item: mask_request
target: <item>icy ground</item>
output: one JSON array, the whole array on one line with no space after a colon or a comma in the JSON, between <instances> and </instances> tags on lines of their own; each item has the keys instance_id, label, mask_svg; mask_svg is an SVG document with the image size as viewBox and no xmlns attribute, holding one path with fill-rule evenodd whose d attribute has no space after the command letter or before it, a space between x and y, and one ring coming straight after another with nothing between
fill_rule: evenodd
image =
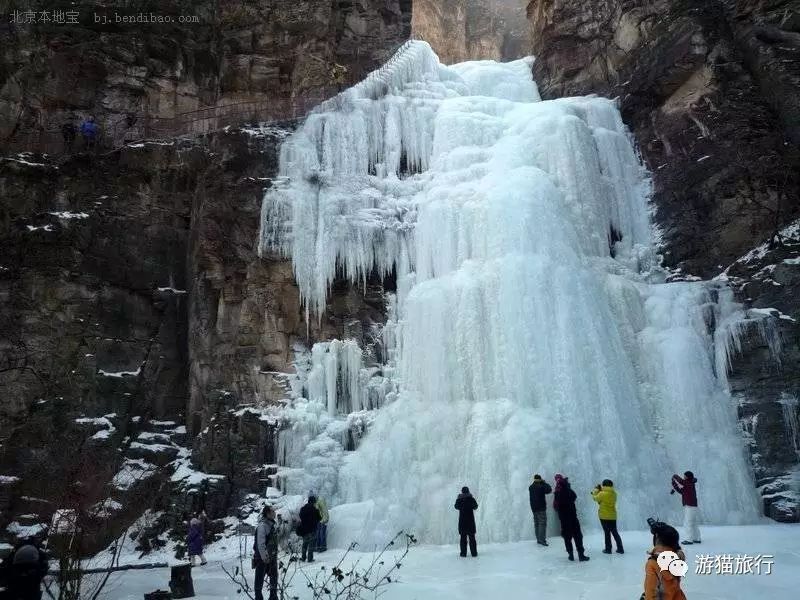
<instances>
[{"instance_id":1,"label":"icy ground","mask_svg":"<svg viewBox=\"0 0 800 600\"><path fill-rule=\"evenodd\" d=\"M626 555L602 555L602 534L592 533L585 540L590 563L568 563L560 538L551 536L549 548L541 548L531 541L512 543L479 545L479 558L459 558L457 546L423 546L412 549L399 573L399 582L386 587L385 600L408 600L515 599L560 600L592 599L597 600L638 599L641 593L645 555L650 539L649 533L623 531ZM800 525L772 525L703 527L703 544L686 548L690 570L683 582L683 589L690 600L785 600L798 597L797 587L800 565ZM209 564L192 572L198 600L242 598L221 570L221 564L232 565L237 543L221 542L208 552ZM772 574L730 575L700 575L695 573L696 553L708 555L772 555ZM118 600L141 600L144 593L160 588L167 589L169 569L151 571L127 572L112 580L106 598ZM333 564L341 555L341 551L330 551L319 556L317 563L303 568L314 569ZM300 585L296 593L303 599L311 597Z\"/></svg>"}]
</instances>

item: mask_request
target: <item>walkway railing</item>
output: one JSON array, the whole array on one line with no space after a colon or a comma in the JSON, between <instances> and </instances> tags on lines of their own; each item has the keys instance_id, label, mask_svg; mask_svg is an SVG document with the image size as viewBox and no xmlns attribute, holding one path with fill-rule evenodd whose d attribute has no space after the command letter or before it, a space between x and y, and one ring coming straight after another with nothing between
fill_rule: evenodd
<instances>
[{"instance_id":1,"label":"walkway railing","mask_svg":"<svg viewBox=\"0 0 800 600\"><path fill-rule=\"evenodd\" d=\"M285 121L302 117L313 108L334 94L336 90L331 89L330 93L305 96L291 100L263 100L237 103L205 108L179 114L172 118L157 117L142 113L123 116L109 125L100 123L100 130L96 145L98 151L110 150L138 140L172 138L201 135L228 127L252 123ZM56 155L69 152L61 131L61 124L56 123L52 125L13 129L9 124L0 124L0 152L7 154L17 152L30 152ZM85 144L78 132L71 150L79 151L84 149ZM75 126L79 129L80 123L75 122Z\"/></svg>"},{"instance_id":2,"label":"walkway railing","mask_svg":"<svg viewBox=\"0 0 800 600\"><path fill-rule=\"evenodd\" d=\"M248 101L204 108L178 114L173 117L159 117L143 112L121 115L112 123L99 121L100 131L95 150L108 151L139 140L172 138L200 135L219 130L228 126L285 121L303 117L319 105L336 100L337 95L347 88L356 85L364 85L374 81L383 79L408 52L413 43L408 41L399 45L387 63L363 78L368 65L351 65L349 70L333 64L331 82L326 86L315 88L308 93L295 98ZM71 151L80 151L85 147L79 132L71 149L67 148L61 132L62 122L48 122L41 124L21 126L17 123L0 122L0 154L19 152L31 152L57 155ZM74 123L78 128L81 123Z\"/></svg>"}]
</instances>

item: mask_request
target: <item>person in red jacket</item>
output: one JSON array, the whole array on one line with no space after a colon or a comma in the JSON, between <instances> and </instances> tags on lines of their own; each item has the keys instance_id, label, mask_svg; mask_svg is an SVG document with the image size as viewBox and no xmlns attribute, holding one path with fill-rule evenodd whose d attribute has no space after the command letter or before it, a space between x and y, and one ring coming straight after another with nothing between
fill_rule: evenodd
<instances>
[{"instance_id":1,"label":"person in red jacket","mask_svg":"<svg viewBox=\"0 0 800 600\"><path fill-rule=\"evenodd\" d=\"M672 476L672 493L678 492L681 496L684 509L684 528L686 531L686 541L681 541L684 545L701 543L701 537L698 525L698 506L696 488L697 480L691 471L686 471L683 478L676 474Z\"/></svg>"}]
</instances>

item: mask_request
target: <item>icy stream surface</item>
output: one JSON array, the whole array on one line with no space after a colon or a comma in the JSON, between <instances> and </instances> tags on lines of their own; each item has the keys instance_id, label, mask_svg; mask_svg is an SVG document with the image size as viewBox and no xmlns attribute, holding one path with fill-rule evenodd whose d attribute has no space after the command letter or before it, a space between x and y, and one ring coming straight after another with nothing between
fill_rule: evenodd
<instances>
[{"instance_id":1,"label":"icy stream surface","mask_svg":"<svg viewBox=\"0 0 800 600\"><path fill-rule=\"evenodd\" d=\"M280 180L264 199L260 248L290 255L310 319L319 319L336 272L358 283L374 272L397 275L397 294L390 297L390 321L380 336L385 363L377 383L361 363L361 349L350 339L317 346L305 357L281 452L291 493L304 494L311 486L332 499L332 543L381 543L404 527L429 544L451 540L455 526L453 504L461 485L469 485L479 501L477 527L482 541L509 542L532 537L527 491L533 473L568 475L579 496L579 508L587 529L597 525L589 489L604 478L613 479L618 490L620 528L640 528L648 516L676 517L679 503L668 494L671 473L692 469L698 475L702 523L739 524L758 521L758 501L734 407L726 391L727 362L748 322L723 282L664 283L648 207L650 183L614 102L596 96L541 102L527 59L503 64L485 60L444 67L425 42L412 42L379 72L319 108L282 147ZM343 432L361 417L366 434L351 452Z\"/></svg>"}]
</instances>

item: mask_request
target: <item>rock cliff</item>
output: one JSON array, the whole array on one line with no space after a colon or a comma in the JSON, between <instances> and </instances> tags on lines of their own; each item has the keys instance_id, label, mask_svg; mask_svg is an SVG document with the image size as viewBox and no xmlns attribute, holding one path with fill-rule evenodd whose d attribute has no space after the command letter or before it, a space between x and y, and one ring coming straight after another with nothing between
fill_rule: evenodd
<instances>
[{"instance_id":1,"label":"rock cliff","mask_svg":"<svg viewBox=\"0 0 800 600\"><path fill-rule=\"evenodd\" d=\"M530 32L525 19L526 0L414 0L412 26L414 36L430 43L444 64L449 64L470 60L488 59L503 60L520 58L529 54L531 45Z\"/></svg>"},{"instance_id":2,"label":"rock cliff","mask_svg":"<svg viewBox=\"0 0 800 600\"><path fill-rule=\"evenodd\" d=\"M285 373L292 371L292 348L332 338L357 338L385 313L380 285L369 281L363 290L336 283L324 319L306 323L290 262L278 256L256 259L256 245L262 196L277 171L277 150L296 122L282 121L267 127L232 128L187 138L140 141L120 147L114 124L130 113L156 118L237 101L298 102L301 109L344 84L331 78L332 64L345 67L344 81L359 79L387 58L410 34L410 3L401 1L301 2L172 2L152 9L163 14L198 14L202 20L198 27L144 26L141 34L89 18L97 3L73 4L82 15L79 26L6 25L12 43L3 46L0 86L0 121L9 126L0 136L0 257L0 500L2 537L10 542L28 533L42 534L54 511L65 506L114 506L119 527L139 517L142 505L152 509L161 525L142 527L156 536L166 525L176 524L179 512L204 506L215 519L242 502L248 492L263 492L266 465L275 463L274 426L238 409L249 403L276 401L286 396ZM25 152L8 133L58 125L67 114L97 115L106 144L99 152L77 151L53 156ZM115 529L86 542L95 550Z\"/></svg>"}]
</instances>

